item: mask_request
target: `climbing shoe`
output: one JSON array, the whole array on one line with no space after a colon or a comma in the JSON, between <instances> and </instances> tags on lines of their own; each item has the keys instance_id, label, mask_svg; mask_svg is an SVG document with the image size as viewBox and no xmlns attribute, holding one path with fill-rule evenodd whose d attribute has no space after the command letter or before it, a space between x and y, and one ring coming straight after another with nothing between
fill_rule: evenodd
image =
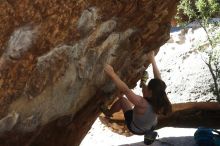
<instances>
[{"instance_id":1,"label":"climbing shoe","mask_svg":"<svg viewBox=\"0 0 220 146\"><path fill-rule=\"evenodd\" d=\"M100 108L101 112L105 115L105 117L109 118L114 116L110 113L110 111L105 105L101 105Z\"/></svg>"},{"instance_id":2,"label":"climbing shoe","mask_svg":"<svg viewBox=\"0 0 220 146\"><path fill-rule=\"evenodd\" d=\"M144 135L144 144L149 145L153 143L158 135L158 133L152 130L148 130L150 131L146 131Z\"/></svg>"}]
</instances>

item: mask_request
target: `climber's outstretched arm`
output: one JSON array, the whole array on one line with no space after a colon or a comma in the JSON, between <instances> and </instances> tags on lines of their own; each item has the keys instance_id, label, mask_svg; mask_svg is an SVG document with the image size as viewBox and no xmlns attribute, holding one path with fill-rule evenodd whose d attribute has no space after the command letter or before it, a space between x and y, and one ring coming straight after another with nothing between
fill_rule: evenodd
<instances>
[{"instance_id":1,"label":"climber's outstretched arm","mask_svg":"<svg viewBox=\"0 0 220 146\"><path fill-rule=\"evenodd\" d=\"M141 96L137 95L130 89L128 87L119 77L114 71L113 67L107 64L104 69L105 71L113 81L121 92L127 96L128 100L132 102L135 105L139 105L139 107L142 103L143 98Z\"/></svg>"},{"instance_id":2,"label":"climber's outstretched arm","mask_svg":"<svg viewBox=\"0 0 220 146\"><path fill-rule=\"evenodd\" d=\"M154 51L150 51L152 52L149 52L147 56L149 61L151 62L149 63L152 63L153 72L154 76L154 78L161 79L161 75L156 63L155 58L155 56Z\"/></svg>"}]
</instances>

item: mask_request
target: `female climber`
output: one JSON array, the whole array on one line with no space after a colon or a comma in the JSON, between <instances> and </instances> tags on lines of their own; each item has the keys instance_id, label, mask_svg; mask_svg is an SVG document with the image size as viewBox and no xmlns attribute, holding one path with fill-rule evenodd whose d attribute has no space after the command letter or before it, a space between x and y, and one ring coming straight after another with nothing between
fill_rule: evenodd
<instances>
[{"instance_id":1,"label":"female climber","mask_svg":"<svg viewBox=\"0 0 220 146\"><path fill-rule=\"evenodd\" d=\"M171 104L167 96L165 91L166 87L166 84L161 80L161 76L154 57L154 53L152 50L148 55L148 61L152 64L153 70L154 78L149 81L148 85L142 85L142 87L143 97L135 94L119 77L114 71L113 67L109 65L104 66L104 70L116 85L117 87L127 98L126 98L121 95L119 96L117 101L112 105L110 109L104 110L103 112L107 117L111 117L113 113L120 111L122 109L124 114L125 120L125 122L128 128L133 134L142 135L143 135L145 131L152 129L157 123L157 115L161 115L159 114L165 115L171 112L172 110ZM133 108L131 104L131 102L134 106Z\"/></svg>"}]
</instances>

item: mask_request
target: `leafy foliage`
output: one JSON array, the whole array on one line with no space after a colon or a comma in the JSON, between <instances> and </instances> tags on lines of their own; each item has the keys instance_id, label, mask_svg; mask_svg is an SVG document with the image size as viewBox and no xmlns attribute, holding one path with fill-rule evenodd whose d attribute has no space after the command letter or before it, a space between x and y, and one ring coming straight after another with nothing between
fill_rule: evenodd
<instances>
[{"instance_id":1,"label":"leafy foliage","mask_svg":"<svg viewBox=\"0 0 220 146\"><path fill-rule=\"evenodd\" d=\"M178 11L177 15L182 12L189 18L189 21L195 21L199 22L199 23L204 30L207 36L207 41L202 43L198 44L196 50L204 54L204 53L208 56L207 59L203 59L203 60L209 69L210 72L213 79L213 84L210 85L212 91L214 95L216 95L218 101L220 102L220 89L219 85L220 79L220 45L219 47L220 41L220 31L214 31L220 27L220 23L218 22L211 21L210 19L214 16L220 15L220 1L218 0L194 0L196 1L188 0L182 0L179 5L178 7ZM207 45L209 46L205 45L204 44L209 44Z\"/></svg>"},{"instance_id":2,"label":"leafy foliage","mask_svg":"<svg viewBox=\"0 0 220 146\"><path fill-rule=\"evenodd\" d=\"M196 1L190 0L181 0L179 5L178 6L178 13L181 12L182 12L187 16L188 16L190 21L198 19L202 19L204 20L208 19L213 16L220 14L220 1L216 0L194 0Z\"/></svg>"}]
</instances>

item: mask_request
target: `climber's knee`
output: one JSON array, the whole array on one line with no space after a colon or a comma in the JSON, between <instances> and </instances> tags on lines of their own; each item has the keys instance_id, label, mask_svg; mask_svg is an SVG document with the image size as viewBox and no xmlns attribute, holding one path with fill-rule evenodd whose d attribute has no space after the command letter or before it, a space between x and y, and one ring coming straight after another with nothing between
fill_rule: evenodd
<instances>
[{"instance_id":1,"label":"climber's knee","mask_svg":"<svg viewBox=\"0 0 220 146\"><path fill-rule=\"evenodd\" d=\"M120 99L121 107L124 113L127 111L132 109L132 105L128 99L124 97L121 97Z\"/></svg>"}]
</instances>

